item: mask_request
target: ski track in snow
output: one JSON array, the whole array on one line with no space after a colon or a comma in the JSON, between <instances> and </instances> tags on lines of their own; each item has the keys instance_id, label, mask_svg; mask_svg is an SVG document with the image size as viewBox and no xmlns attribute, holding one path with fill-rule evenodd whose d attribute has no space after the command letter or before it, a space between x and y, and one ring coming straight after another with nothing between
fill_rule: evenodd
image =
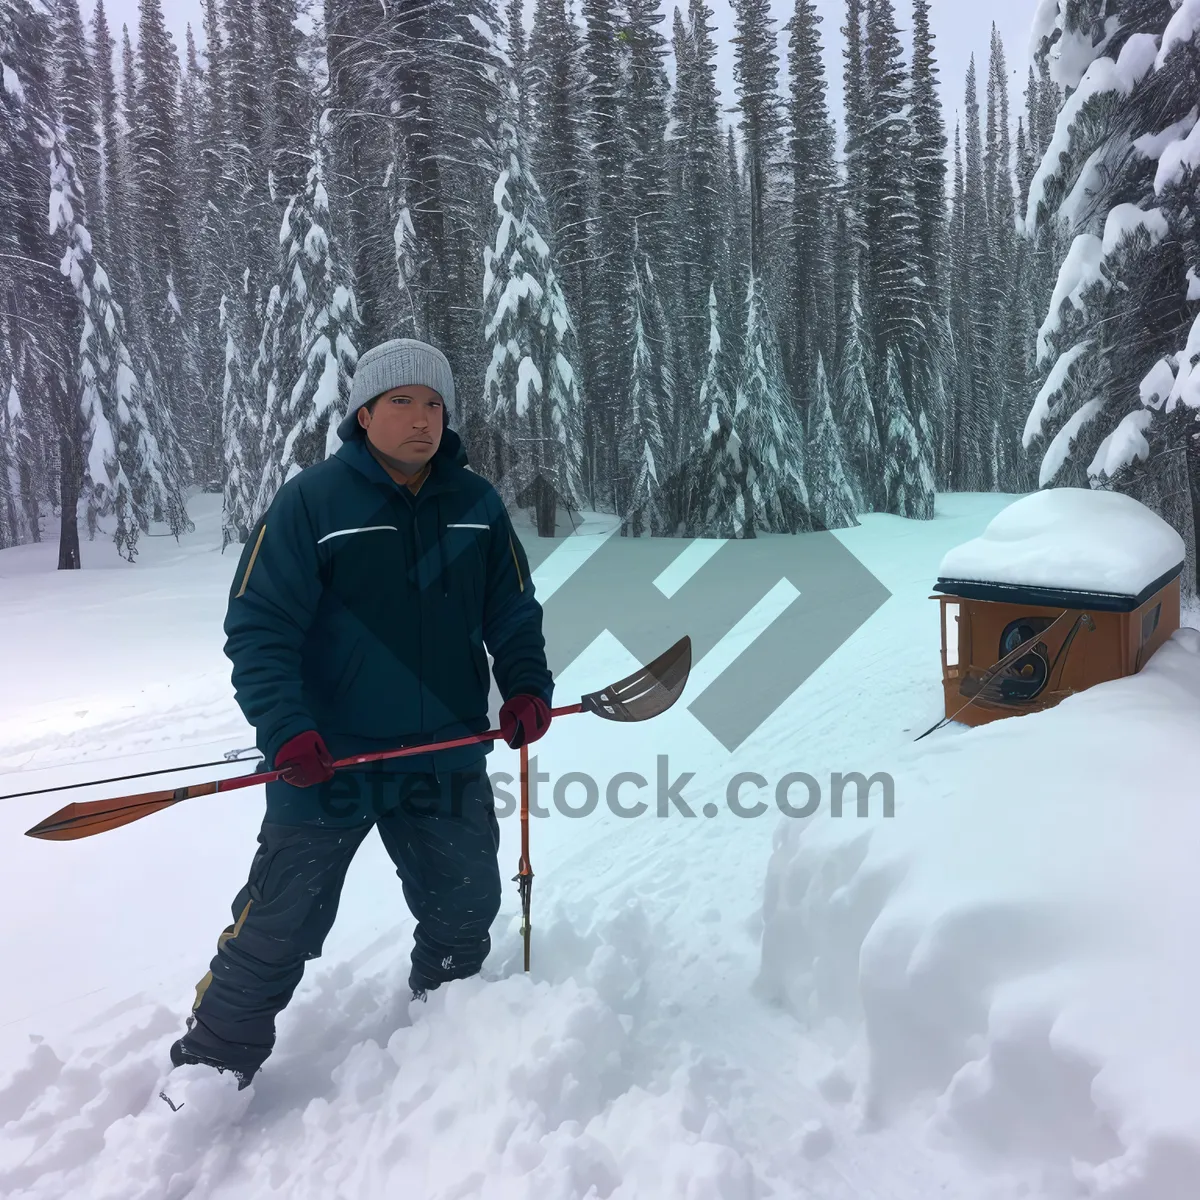
<instances>
[{"instance_id":1,"label":"ski track in snow","mask_svg":"<svg viewBox=\"0 0 1200 1200\"><path fill-rule=\"evenodd\" d=\"M458 982L409 1005L406 981L412 924L390 865L372 837L354 862L335 929L280 1020L278 1049L250 1091L236 1094L229 1080L177 1073L185 1107L173 1114L159 1098L166 1060L249 862L262 805L258 789L190 802L98 839L44 844L19 835L64 800L60 794L7 802L0 810L0 903L27 916L0 948L19 983L0 1000L0 1195L15 1200L87 1195L90 1200L227 1200L283 1195L295 1200L389 1196L740 1200L765 1197L913 1200L944 1194L971 1200L1057 1199L1040 1164L982 1174L929 1137L931 1110L919 1100L878 1120L863 1105L868 1072L859 1013L805 1023L761 978L765 865L794 834L776 814L741 820L724 805L724 783L736 770L804 770L825 781L833 771L888 769L941 714L937 604L927 598L943 552L980 531L1010 497L939 497L939 518L925 527L879 515L840 535L893 595L734 756L726 754L681 706L641 728L561 722L535 750L548 772L637 770L653 782L659 750L669 747L670 773L695 772L684 794L695 813L711 799L719 816L620 819L600 808L585 820L533 819L533 971L522 974L516 886L507 882L484 978ZM34 704L0 700L3 792L210 758L254 742L233 703L219 629L233 556L214 564L212 497L195 500L197 532L180 547L164 539L128 577L54 573L46 545L0 555L0 619L28 633L28 675L45 660L48 631L69 621L87 667L41 683ZM558 681L563 695L629 670L633 659L605 634ZM845 833L825 858L825 894L860 886L870 821L859 838ZM503 819L501 864L516 863L519 825ZM500 748L490 769L515 773L516 755ZM85 566L109 560L102 546L85 544ZM75 800L119 793L118 785L66 794ZM948 748L965 732L952 726L937 735Z\"/></svg>"}]
</instances>

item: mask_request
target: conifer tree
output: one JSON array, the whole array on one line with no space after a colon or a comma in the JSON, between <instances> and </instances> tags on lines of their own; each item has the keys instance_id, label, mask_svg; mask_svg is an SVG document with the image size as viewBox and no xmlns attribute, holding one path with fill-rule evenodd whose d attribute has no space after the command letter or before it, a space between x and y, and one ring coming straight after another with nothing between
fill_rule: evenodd
<instances>
[{"instance_id":1,"label":"conifer tree","mask_svg":"<svg viewBox=\"0 0 1200 1200\"><path fill-rule=\"evenodd\" d=\"M946 173L945 151L947 143L938 92L938 71L929 13L929 0L914 0L911 102L913 193L917 226L917 270L920 281L919 323L921 331L915 346L914 378L917 409L932 419L932 431L935 447L943 438L945 385L942 374L945 358L945 247L947 234Z\"/></svg>"},{"instance_id":2,"label":"conifer tree","mask_svg":"<svg viewBox=\"0 0 1200 1200\"><path fill-rule=\"evenodd\" d=\"M864 170L863 232L868 248L863 297L871 331L873 356L880 370L893 350L906 388L911 387L916 349L922 336L921 319L924 297L918 265L918 225L913 188L912 136L909 121L909 87L891 0L868 0L864 62L870 85L869 124L862 137Z\"/></svg>"},{"instance_id":3,"label":"conifer tree","mask_svg":"<svg viewBox=\"0 0 1200 1200\"><path fill-rule=\"evenodd\" d=\"M966 128L961 217L962 257L956 342L960 353L959 408L955 443L959 458L956 476L960 490L987 490L987 456L972 451L972 447L992 444L992 414L997 410L995 380L995 328L989 321L987 302L990 265L989 225L986 201L982 140L974 60L973 56L968 67L965 109Z\"/></svg>"},{"instance_id":4,"label":"conifer tree","mask_svg":"<svg viewBox=\"0 0 1200 1200\"><path fill-rule=\"evenodd\" d=\"M868 165L864 157L865 149L864 139L868 128L868 87L864 43L864 0L846 0L846 19L841 31L844 41L844 65L843 74L845 149L845 184L843 208L852 258L844 267L855 277L865 281L866 268L863 258L868 248L863 224L865 212Z\"/></svg>"},{"instance_id":5,"label":"conifer tree","mask_svg":"<svg viewBox=\"0 0 1200 1200\"><path fill-rule=\"evenodd\" d=\"M661 344L654 344L663 332L659 327L660 307L654 298L655 285L648 255L642 249L635 224L633 248L630 325L632 336L628 408L622 425L620 455L622 475L618 500L623 536L661 535L667 531L668 515L666 448L659 415L663 365Z\"/></svg>"},{"instance_id":6,"label":"conifer tree","mask_svg":"<svg viewBox=\"0 0 1200 1200\"><path fill-rule=\"evenodd\" d=\"M590 476L594 481L592 499L593 505L617 507L611 484L619 477L616 439L619 417L627 391L628 315L628 266L632 257L631 213L626 172L628 153L618 50L620 23L613 0L581 0L586 25L583 58L587 75L585 120L594 157L594 219L590 258L594 266L595 287L587 293L582 320L592 372L590 429L595 430Z\"/></svg>"},{"instance_id":7,"label":"conifer tree","mask_svg":"<svg viewBox=\"0 0 1200 1200\"><path fill-rule=\"evenodd\" d=\"M865 318L858 298L857 283L852 280L846 313L847 327L842 338L844 345L836 386L836 413L843 446L846 478L851 488L856 512L875 511L885 505L881 484L881 446L875 406L871 390Z\"/></svg>"},{"instance_id":8,"label":"conifer tree","mask_svg":"<svg viewBox=\"0 0 1200 1200\"><path fill-rule=\"evenodd\" d=\"M752 273L747 298L747 323L734 408L734 428L747 456L743 487L745 521L743 537L755 536L757 530L794 533L811 527L808 490L805 480L804 434L784 373L777 332L758 279Z\"/></svg>"},{"instance_id":9,"label":"conifer tree","mask_svg":"<svg viewBox=\"0 0 1200 1200\"><path fill-rule=\"evenodd\" d=\"M753 279L762 280L768 274L767 225L768 185L780 154L784 125L781 101L777 91L779 64L769 0L734 0L737 33L734 70L749 189L750 235L750 271ZM762 303L761 288L755 288L756 303Z\"/></svg>"},{"instance_id":10,"label":"conifer tree","mask_svg":"<svg viewBox=\"0 0 1200 1200\"><path fill-rule=\"evenodd\" d=\"M297 0L272 0L261 7L262 75L265 94L262 114L263 164L269 173L270 189L277 202L285 204L289 198L303 191L310 168L309 137L313 119L311 92L300 66L300 34L296 24L298 9Z\"/></svg>"},{"instance_id":11,"label":"conifer tree","mask_svg":"<svg viewBox=\"0 0 1200 1200\"><path fill-rule=\"evenodd\" d=\"M57 119L61 126L61 133L70 150L79 187L76 197L76 218L87 226L93 238L103 242L104 217L100 181L102 176L100 147L97 138L99 119L95 70L86 40L78 0L56 0L54 7L56 34L54 50L54 66Z\"/></svg>"},{"instance_id":12,"label":"conifer tree","mask_svg":"<svg viewBox=\"0 0 1200 1200\"><path fill-rule=\"evenodd\" d=\"M811 394L813 398L807 442L807 457L810 465L808 483L811 499L814 527L820 529L842 528L856 525L856 496L854 488L847 477L844 447L834 416L832 395L822 356L818 357Z\"/></svg>"},{"instance_id":13,"label":"conifer tree","mask_svg":"<svg viewBox=\"0 0 1200 1200\"><path fill-rule=\"evenodd\" d=\"M113 67L114 40L111 35L103 0L97 0L93 16L92 33L93 77L95 81L96 113L100 156L99 175L93 188L96 198L95 206L101 213L101 224L92 238L95 244L112 262L129 264L133 258L129 237L129 213L127 165L123 153L123 144L118 124L119 104ZM132 280L116 281L118 300L126 311L131 335L136 339L138 332L128 287Z\"/></svg>"},{"instance_id":14,"label":"conifer tree","mask_svg":"<svg viewBox=\"0 0 1200 1200\"><path fill-rule=\"evenodd\" d=\"M89 532L94 535L99 516L111 513L117 518L114 539L122 555L133 562L139 530L146 531L152 513L162 513L176 535L191 528L174 464L161 439L170 432L157 413L149 412L124 339L123 315L113 300L106 273L94 258L90 236L77 205L81 190L64 125L60 123L43 138L50 158L50 233L62 247L60 269L69 282L79 308L71 323L80 330L76 364L79 411L69 423L78 439L79 458L64 459L59 469L82 472L68 487L86 500ZM63 512L64 521L74 522L75 512Z\"/></svg>"},{"instance_id":15,"label":"conifer tree","mask_svg":"<svg viewBox=\"0 0 1200 1200\"><path fill-rule=\"evenodd\" d=\"M163 17L161 0L141 0L137 56L138 76L131 141L136 250L148 340L142 352L157 383L171 394L180 446L189 470L202 449L201 432L209 426L202 410L207 401L199 385L200 375L193 321L193 273L185 234L180 169L179 62Z\"/></svg>"},{"instance_id":16,"label":"conifer tree","mask_svg":"<svg viewBox=\"0 0 1200 1200\"><path fill-rule=\"evenodd\" d=\"M788 106L788 138L792 188L791 203L792 282L789 290L792 297L789 375L795 388L806 387L816 376L817 362L831 354L832 338L827 301L833 284L831 233L836 176L834 160L835 134L829 118L819 25L821 21L814 0L798 0L793 17L785 27L790 32L789 47L790 94Z\"/></svg>"},{"instance_id":17,"label":"conifer tree","mask_svg":"<svg viewBox=\"0 0 1200 1200\"><path fill-rule=\"evenodd\" d=\"M721 261L724 241L728 234L725 210L728 162L721 129L719 93L716 84L717 50L712 23L713 11L704 0L690 0L686 31L691 63L686 76L686 86L679 89L679 118L684 160L680 184L683 214L679 236L679 259L685 271L679 288L683 302L682 321L690 362L704 362L711 345L712 315L709 308L714 285L721 279ZM726 307L731 297L727 291L723 297Z\"/></svg>"},{"instance_id":18,"label":"conifer tree","mask_svg":"<svg viewBox=\"0 0 1200 1200\"><path fill-rule=\"evenodd\" d=\"M883 449L885 511L911 519L929 520L934 516L935 482L924 437L915 421L903 389L898 354L893 350L888 356L885 387L886 391L883 408L887 415Z\"/></svg>"},{"instance_id":19,"label":"conifer tree","mask_svg":"<svg viewBox=\"0 0 1200 1200\"><path fill-rule=\"evenodd\" d=\"M0 364L0 548L12 546L40 540L39 516L34 498L35 493L31 478L34 462L33 435L22 405L15 378L15 365L10 360Z\"/></svg>"},{"instance_id":20,"label":"conifer tree","mask_svg":"<svg viewBox=\"0 0 1200 1200\"><path fill-rule=\"evenodd\" d=\"M746 315L744 304L750 277L750 224L744 172L739 156L732 125L726 132L725 163L722 210L727 228L722 266L722 294L724 298L724 308L730 315L726 334L731 354L740 359L745 331Z\"/></svg>"},{"instance_id":21,"label":"conifer tree","mask_svg":"<svg viewBox=\"0 0 1200 1200\"><path fill-rule=\"evenodd\" d=\"M1025 229L1030 236L1059 224L1069 245L1037 338L1038 363L1046 378L1028 413L1023 445L1037 457L1039 485L1071 484L1119 489L1140 499L1180 531L1189 550L1183 592L1193 596L1196 586L1195 530L1200 513L1200 455L1196 455L1199 403L1192 379L1196 353L1196 263L1193 212L1197 169L1188 136L1195 120L1194 79L1200 64L1195 11L1163 4L1138 6L1108 39L1096 40L1089 13L1061 2L1050 5L1036 59L1050 79L1043 90L1043 138L1051 84L1071 90L1031 183Z\"/></svg>"},{"instance_id":22,"label":"conifer tree","mask_svg":"<svg viewBox=\"0 0 1200 1200\"><path fill-rule=\"evenodd\" d=\"M359 320L351 272L341 258L333 236L320 142L315 138L304 191L292 199L285 213L280 241L279 281L270 293L256 377L264 386L258 397L265 424L262 481L257 499L258 513L265 512L280 485L298 471L326 457L340 446L335 429L348 404L350 383L358 355Z\"/></svg>"},{"instance_id":23,"label":"conifer tree","mask_svg":"<svg viewBox=\"0 0 1200 1200\"><path fill-rule=\"evenodd\" d=\"M488 355L483 385L483 407L492 440L490 461L499 492L509 502L533 507L539 536L555 536L558 506L579 509L583 500L581 399L576 379L576 330L558 277L552 251L543 233L547 213L541 190L528 165L528 155L515 124L516 104L515 84L510 81L503 95L506 105L493 135L498 175L493 190L493 242L485 249L482 294L487 321L482 331Z\"/></svg>"},{"instance_id":24,"label":"conifer tree","mask_svg":"<svg viewBox=\"0 0 1200 1200\"><path fill-rule=\"evenodd\" d=\"M582 328L577 343L582 430L581 465L584 492L591 503L595 502L595 473L599 448L594 409L584 391L584 380L593 381L600 364L594 343L595 325L585 319L595 305L596 272L591 257L591 205L587 126L580 105L582 66L582 35L567 9L566 0L537 0L528 53L527 73L532 127L531 166L545 198L548 226L546 234L553 244L560 283L568 309ZM525 128L519 119L516 128Z\"/></svg>"},{"instance_id":25,"label":"conifer tree","mask_svg":"<svg viewBox=\"0 0 1200 1200\"><path fill-rule=\"evenodd\" d=\"M716 286L712 284L709 295L709 339L699 393L700 409L707 412L707 421L701 435L699 454L690 460L689 478L691 495L685 528L691 536L734 538L743 535L746 519L745 496L745 462L740 440L734 427L733 402L728 386L729 370L728 355L721 335L721 311Z\"/></svg>"}]
</instances>

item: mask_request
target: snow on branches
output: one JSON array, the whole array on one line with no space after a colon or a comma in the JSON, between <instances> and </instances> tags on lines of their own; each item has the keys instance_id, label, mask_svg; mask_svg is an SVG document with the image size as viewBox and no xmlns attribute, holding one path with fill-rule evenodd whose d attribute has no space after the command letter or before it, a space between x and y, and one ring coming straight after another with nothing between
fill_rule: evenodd
<instances>
[{"instance_id":1,"label":"snow on branches","mask_svg":"<svg viewBox=\"0 0 1200 1200\"><path fill-rule=\"evenodd\" d=\"M575 369L575 331L549 246L541 233L546 207L513 123L502 119L497 128L499 166L492 195L496 233L484 250L483 300L487 314L484 335L488 356L483 388L486 420L492 436L492 452L498 489L508 502L534 506L541 534L552 536L558 507L579 508L583 497L581 473L581 404Z\"/></svg>"},{"instance_id":2,"label":"snow on branches","mask_svg":"<svg viewBox=\"0 0 1200 1200\"><path fill-rule=\"evenodd\" d=\"M181 488L161 445L162 423L153 419L153 380L139 380L127 346L123 311L113 297L107 273L94 258L90 233L76 216L81 190L73 158L60 125L44 133L43 142L50 156L49 233L62 247L59 271L69 280L78 305L79 344L76 368L84 462L84 491L89 531L94 534L100 516L116 515L114 540L123 556L133 562L139 531L147 531L151 515L167 519L176 535L188 526Z\"/></svg>"}]
</instances>

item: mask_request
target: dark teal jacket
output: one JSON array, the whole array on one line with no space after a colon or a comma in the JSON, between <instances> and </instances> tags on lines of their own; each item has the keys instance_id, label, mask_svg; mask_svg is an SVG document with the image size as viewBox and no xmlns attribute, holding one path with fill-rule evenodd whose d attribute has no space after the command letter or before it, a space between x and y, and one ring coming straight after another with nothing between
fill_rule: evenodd
<instances>
[{"instance_id":1,"label":"dark teal jacket","mask_svg":"<svg viewBox=\"0 0 1200 1200\"><path fill-rule=\"evenodd\" d=\"M257 744L270 765L284 742L307 729L319 730L335 759L400 745L454 738L488 729L489 668L485 650L493 656L493 672L503 699L525 692L552 702L552 678L546 662L541 608L535 597L526 557L499 496L486 480L469 470L458 436L448 428L417 496L393 481L359 437L343 445L335 455L302 471L283 485L244 546L231 588L224 630L237 702L257 733ZM389 768L429 771L477 760L491 742L456 750L392 760Z\"/></svg>"}]
</instances>

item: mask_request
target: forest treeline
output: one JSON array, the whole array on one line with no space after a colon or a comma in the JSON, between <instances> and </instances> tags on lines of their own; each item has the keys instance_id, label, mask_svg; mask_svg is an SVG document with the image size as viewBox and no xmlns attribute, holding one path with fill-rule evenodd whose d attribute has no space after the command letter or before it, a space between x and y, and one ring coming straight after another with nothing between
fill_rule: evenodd
<instances>
[{"instance_id":1,"label":"forest treeline","mask_svg":"<svg viewBox=\"0 0 1200 1200\"><path fill-rule=\"evenodd\" d=\"M153 520L183 532L190 488L222 492L225 543L242 541L285 478L332 452L358 352L390 336L418 336L445 349L458 383L454 418L474 465L552 536L566 509L617 513L627 534L738 537L843 527L867 511L930 519L937 491L1024 491L1059 484L1126 488L1160 511L1194 544L1197 486L1190 330L1200 297L1191 214L1196 29L1166 0L1143 0L1115 35L1105 29L1104 4L1043 3L1034 62L1012 70L998 35L964 81L961 121L946 125L928 0L899 15L891 0L844 0L843 113L829 111L822 20L808 0L779 28L767 0L733 0L735 96L717 93L714 13L700 0L664 16L656 0L513 0L331 0L302 14L295 0L204 0L203 29L179 51L166 29L160 0L141 0L137 30L112 31L101 0L86 25L76 0L8 0L0 15L0 547L38 539L44 510L110 522L127 558ZM79 565L77 523L62 521L60 566Z\"/></svg>"}]
</instances>

